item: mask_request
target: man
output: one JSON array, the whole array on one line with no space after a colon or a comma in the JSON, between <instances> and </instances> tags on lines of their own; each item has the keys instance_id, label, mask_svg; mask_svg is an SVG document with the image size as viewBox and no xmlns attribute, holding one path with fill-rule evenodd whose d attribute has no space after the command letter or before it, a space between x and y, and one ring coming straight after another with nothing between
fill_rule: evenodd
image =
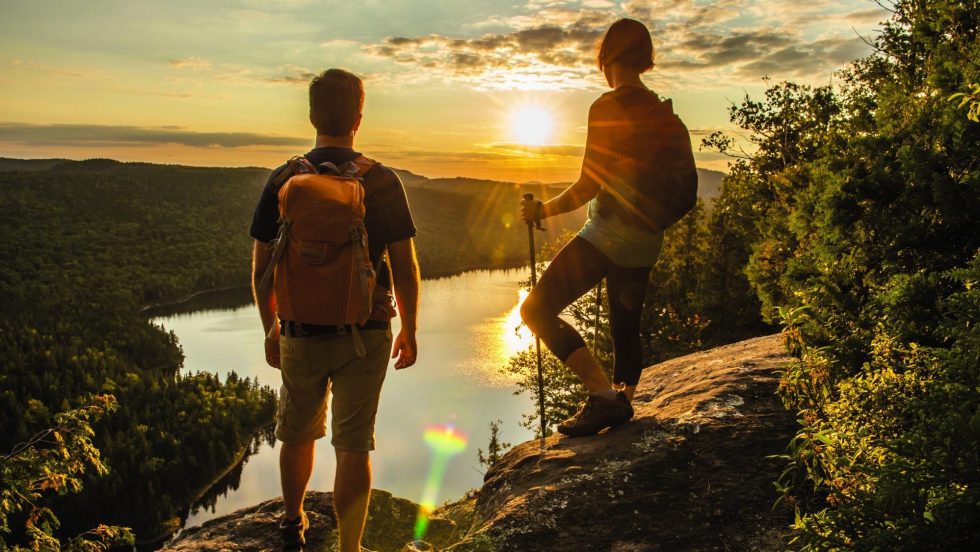
<instances>
[{"instance_id":1,"label":"man","mask_svg":"<svg viewBox=\"0 0 980 552\"><path fill-rule=\"evenodd\" d=\"M392 341L389 320L394 313L390 289L394 290L402 325L390 354L399 370L415 363L419 272L413 241L416 232L403 186L393 171L377 163L363 174L365 216L370 262L378 269L378 284L369 321L358 328L309 325L302 320L278 320L276 289L260 290L259 282L273 258L270 242L277 237L279 212L278 188L274 183L286 165L273 172L258 202L250 232L255 241L253 255L253 289L264 329L266 361L281 370L283 379L275 435L282 443L280 458L281 481L285 511L280 526L283 550L302 550L309 523L302 507L314 464L314 441L326 435L327 397L333 392L331 435L337 462L333 494L341 552L359 552L371 487L370 451L374 449L374 423ZM348 72L332 68L315 77L309 86L310 120L316 131L316 145L305 157L316 167L328 162L339 168L361 156L352 146L361 121L364 96L362 80ZM381 260L386 249L391 271Z\"/></svg>"}]
</instances>

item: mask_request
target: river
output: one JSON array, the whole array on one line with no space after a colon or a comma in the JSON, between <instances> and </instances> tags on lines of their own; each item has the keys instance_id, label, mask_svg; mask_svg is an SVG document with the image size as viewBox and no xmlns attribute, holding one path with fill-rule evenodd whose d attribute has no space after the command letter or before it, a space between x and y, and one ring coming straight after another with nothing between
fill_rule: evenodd
<instances>
[{"instance_id":1,"label":"river","mask_svg":"<svg viewBox=\"0 0 980 552\"><path fill-rule=\"evenodd\" d=\"M426 427L436 424L450 424L468 436L468 448L450 464L437 500L455 499L482 484L484 467L478 463L477 448L487 449L491 421L501 420L500 439L517 444L533 437L532 431L520 426L522 414L534 411L529 393L515 396L516 382L500 370L512 355L534 343L529 331L520 324L518 309L522 296L518 281L526 277L523 270L470 271L457 276L422 281L418 338L419 353L416 365L400 372L390 368L383 389L376 427L377 449L372 455L374 475L373 486L418 502L431 458L422 438ZM207 309L155 317L153 321L176 334L185 354L185 371L218 373L222 377L233 370L243 377L258 378L260 383L278 388L281 384L280 372L264 364L262 329L254 305L243 305L240 298L224 306L212 303ZM190 507L186 528L280 495L278 472L278 444L271 439L256 439L253 453L202 502ZM316 442L317 463L309 488L324 491L332 490L335 463L328 437ZM398 317L392 323L396 335L400 325Z\"/></svg>"}]
</instances>

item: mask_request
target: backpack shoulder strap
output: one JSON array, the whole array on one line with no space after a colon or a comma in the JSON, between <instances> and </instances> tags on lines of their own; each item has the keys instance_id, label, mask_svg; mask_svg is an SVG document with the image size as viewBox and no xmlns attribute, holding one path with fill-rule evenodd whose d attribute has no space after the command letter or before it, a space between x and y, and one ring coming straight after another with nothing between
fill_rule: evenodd
<instances>
[{"instance_id":1,"label":"backpack shoulder strap","mask_svg":"<svg viewBox=\"0 0 980 552\"><path fill-rule=\"evenodd\" d=\"M280 188L290 178L296 174L303 173L309 173L316 174L319 172L313 164L304 156L295 156L288 161L285 168L280 172L272 183L275 188Z\"/></svg>"},{"instance_id":2,"label":"backpack shoulder strap","mask_svg":"<svg viewBox=\"0 0 980 552\"><path fill-rule=\"evenodd\" d=\"M361 155L352 161L351 161L357 168L357 172L353 175L357 178L361 178L373 167L378 164L378 162L363 155Z\"/></svg>"}]
</instances>

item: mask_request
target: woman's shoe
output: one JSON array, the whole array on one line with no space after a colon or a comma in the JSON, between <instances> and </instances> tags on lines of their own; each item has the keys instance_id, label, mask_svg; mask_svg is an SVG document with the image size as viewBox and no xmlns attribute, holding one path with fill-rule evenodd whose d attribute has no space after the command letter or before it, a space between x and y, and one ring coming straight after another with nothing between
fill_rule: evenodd
<instances>
[{"instance_id":1,"label":"woman's shoe","mask_svg":"<svg viewBox=\"0 0 980 552\"><path fill-rule=\"evenodd\" d=\"M607 427L615 427L624 423L631 419L634 414L631 404L623 392L619 391L612 399L601 394L591 393L579 411L571 418L561 423L557 428L558 432L571 437L593 436Z\"/></svg>"}]
</instances>

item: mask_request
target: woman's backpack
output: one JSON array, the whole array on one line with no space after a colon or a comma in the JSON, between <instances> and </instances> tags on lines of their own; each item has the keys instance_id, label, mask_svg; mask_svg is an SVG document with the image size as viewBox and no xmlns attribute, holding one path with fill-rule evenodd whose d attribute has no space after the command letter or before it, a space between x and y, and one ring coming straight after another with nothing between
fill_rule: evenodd
<instances>
[{"instance_id":1,"label":"woman's backpack","mask_svg":"<svg viewBox=\"0 0 980 552\"><path fill-rule=\"evenodd\" d=\"M624 214L627 221L653 231L664 230L678 221L696 205L698 176L689 133L681 119L673 112L671 99L661 101L651 93L652 101L645 103L642 117L623 127L624 135L621 140L625 147L608 171L621 181L600 194L600 203L615 202L617 211ZM608 197L615 194L620 197Z\"/></svg>"}]
</instances>

